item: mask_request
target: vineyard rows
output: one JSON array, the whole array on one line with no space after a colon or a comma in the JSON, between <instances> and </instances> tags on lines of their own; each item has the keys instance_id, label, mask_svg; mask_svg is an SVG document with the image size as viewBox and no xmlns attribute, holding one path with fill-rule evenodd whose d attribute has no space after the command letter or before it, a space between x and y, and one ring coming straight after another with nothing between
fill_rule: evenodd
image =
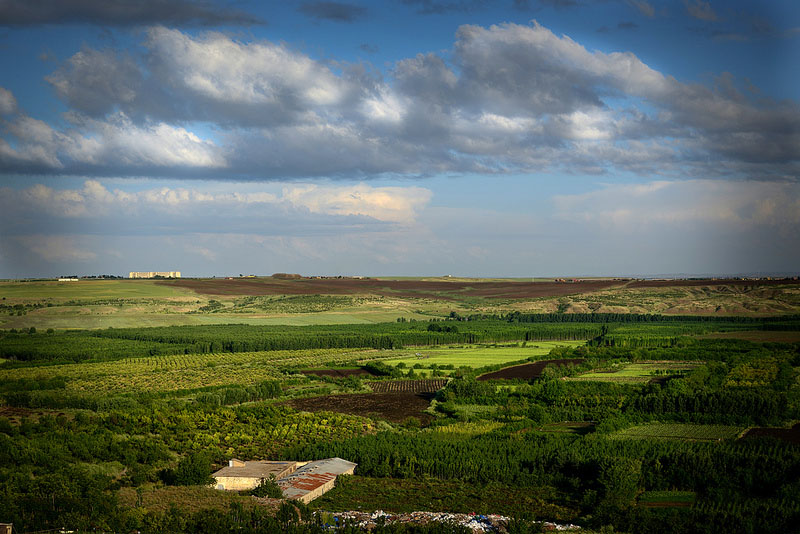
<instances>
[{"instance_id":1,"label":"vineyard rows","mask_svg":"<svg viewBox=\"0 0 800 534\"><path fill-rule=\"evenodd\" d=\"M406 393L418 393L435 392L444 387L447 383L447 379L430 379L426 380L416 380L386 381L370 382L369 385L372 390L377 393L395 392Z\"/></svg>"}]
</instances>

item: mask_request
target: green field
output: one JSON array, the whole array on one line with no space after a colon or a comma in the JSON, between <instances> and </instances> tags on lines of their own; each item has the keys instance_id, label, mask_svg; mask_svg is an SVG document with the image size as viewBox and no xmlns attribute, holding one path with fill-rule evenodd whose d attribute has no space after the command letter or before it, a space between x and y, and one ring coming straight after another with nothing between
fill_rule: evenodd
<instances>
[{"instance_id":1,"label":"green field","mask_svg":"<svg viewBox=\"0 0 800 534\"><path fill-rule=\"evenodd\" d=\"M456 368L463 367L478 368L529 359L542 360L556 347L573 347L583 345L584 341L538 341L529 343L525 346L518 344L514 346L487 346L455 347L443 349L421 349L409 351L404 351L402 356L385 360L386 364L396 366L401 363L408 368L416 368L414 372L428 373L432 365L440 366L445 365L451 365Z\"/></svg>"},{"instance_id":2,"label":"green field","mask_svg":"<svg viewBox=\"0 0 800 534\"><path fill-rule=\"evenodd\" d=\"M194 291L174 286L159 284L152 280L123 280L83 280L75 282L40 281L28 282L0 282L0 297L11 303L35 301L47 301L60 302L70 300L91 300L196 297Z\"/></svg>"},{"instance_id":3,"label":"green field","mask_svg":"<svg viewBox=\"0 0 800 534\"><path fill-rule=\"evenodd\" d=\"M628 383L644 383L654 378L680 374L698 367L702 362L661 361L663 362L625 363L568 378L568 380Z\"/></svg>"},{"instance_id":4,"label":"green field","mask_svg":"<svg viewBox=\"0 0 800 534\"><path fill-rule=\"evenodd\" d=\"M56 283L0 283L0 357L0 514L21 532L68 530L79 532L291 532L297 529L273 518L280 504L207 489L208 475L232 459L303 460L338 457L358 464L357 473L311 504L315 509L396 509L511 514L517 518L571 522L588 531L644 533L697 532L697 524L724 532L791 532L800 511L796 495L800 450L790 441L800 408L800 363L798 345L757 342L800 331L800 316L756 317L765 299L786 310L786 293L779 288L712 290L695 287L518 300L480 296L400 297L385 294L201 295L148 281ZM552 368L538 379L504 385L475 379L478 374L519 363L554 359L582 361L581 366ZM642 298L633 309L656 309L668 302L676 310L687 297L698 299L697 313L681 317L622 313L571 313L584 305L605 311ZM736 316L698 316L726 299L744 301L753 313ZM737 439L747 428L785 428L756 439ZM331 373L306 377L302 369L364 369L358 374ZM708 333L747 332L754 340L702 338ZM434 384L418 378L446 375ZM529 314L538 306L554 313Z\"/></svg>"},{"instance_id":5,"label":"green field","mask_svg":"<svg viewBox=\"0 0 800 534\"><path fill-rule=\"evenodd\" d=\"M205 387L235 384L247 386L271 379L282 378L281 368L295 369L318 366L322 363L341 365L381 356L377 351L355 351L351 349L321 349L314 350L278 351L176 355L143 357L107 362L52 365L46 368L30 367L3 371L3 380L40 380L46 377L58 376L66 380L65 391L71 393L103 393L162 392L181 390L194 390Z\"/></svg>"},{"instance_id":6,"label":"green field","mask_svg":"<svg viewBox=\"0 0 800 534\"><path fill-rule=\"evenodd\" d=\"M613 439L655 439L689 441L718 441L735 439L747 429L745 427L721 425L710 425L667 423L650 423L636 426L615 432L609 437Z\"/></svg>"}]
</instances>

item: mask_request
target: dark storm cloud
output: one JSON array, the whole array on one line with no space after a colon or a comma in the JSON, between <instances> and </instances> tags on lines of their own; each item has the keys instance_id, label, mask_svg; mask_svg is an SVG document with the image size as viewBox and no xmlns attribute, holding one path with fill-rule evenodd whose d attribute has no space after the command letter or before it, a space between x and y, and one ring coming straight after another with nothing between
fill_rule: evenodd
<instances>
[{"instance_id":1,"label":"dark storm cloud","mask_svg":"<svg viewBox=\"0 0 800 534\"><path fill-rule=\"evenodd\" d=\"M298 11L312 18L349 23L353 22L366 16L369 10L365 7L345 3L335 2L304 2L298 9Z\"/></svg>"},{"instance_id":2,"label":"dark storm cloud","mask_svg":"<svg viewBox=\"0 0 800 534\"><path fill-rule=\"evenodd\" d=\"M49 24L92 24L112 26L128 26L158 24L177 26L253 25L264 23L261 19L252 15L226 6L204 1L176 0L19 0L3 0L0 4L0 26L33 26Z\"/></svg>"}]
</instances>

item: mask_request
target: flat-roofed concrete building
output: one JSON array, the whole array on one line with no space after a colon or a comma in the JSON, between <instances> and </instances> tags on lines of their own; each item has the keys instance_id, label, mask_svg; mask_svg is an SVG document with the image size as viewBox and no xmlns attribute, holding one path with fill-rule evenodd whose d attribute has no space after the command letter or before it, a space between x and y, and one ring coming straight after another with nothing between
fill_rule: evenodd
<instances>
[{"instance_id":1,"label":"flat-roofed concrete building","mask_svg":"<svg viewBox=\"0 0 800 534\"><path fill-rule=\"evenodd\" d=\"M338 458L329 458L324 460L312 461L299 468L291 474L278 480L278 484L282 489L284 497L288 499L295 499L307 504L316 498L322 495L334 487L337 476L353 474L357 464Z\"/></svg>"},{"instance_id":2,"label":"flat-roofed concrete building","mask_svg":"<svg viewBox=\"0 0 800 534\"><path fill-rule=\"evenodd\" d=\"M277 480L292 474L298 466L298 462L288 461L243 461L231 458L229 465L219 470L212 475L216 481L215 489L240 491L252 489L258 486L262 479L269 479L272 475Z\"/></svg>"},{"instance_id":3,"label":"flat-roofed concrete building","mask_svg":"<svg viewBox=\"0 0 800 534\"><path fill-rule=\"evenodd\" d=\"M129 278L153 278L157 277L170 278L181 278L181 271L169 271L167 272L129 272Z\"/></svg>"}]
</instances>

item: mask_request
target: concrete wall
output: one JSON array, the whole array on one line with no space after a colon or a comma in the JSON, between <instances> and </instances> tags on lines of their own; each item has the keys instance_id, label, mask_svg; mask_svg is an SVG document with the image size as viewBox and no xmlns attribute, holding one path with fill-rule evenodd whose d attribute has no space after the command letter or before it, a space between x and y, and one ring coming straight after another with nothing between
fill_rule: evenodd
<instances>
[{"instance_id":1,"label":"concrete wall","mask_svg":"<svg viewBox=\"0 0 800 534\"><path fill-rule=\"evenodd\" d=\"M215 489L235 491L248 490L252 489L258 486L260 482L260 479L252 477L217 477L216 482Z\"/></svg>"}]
</instances>

